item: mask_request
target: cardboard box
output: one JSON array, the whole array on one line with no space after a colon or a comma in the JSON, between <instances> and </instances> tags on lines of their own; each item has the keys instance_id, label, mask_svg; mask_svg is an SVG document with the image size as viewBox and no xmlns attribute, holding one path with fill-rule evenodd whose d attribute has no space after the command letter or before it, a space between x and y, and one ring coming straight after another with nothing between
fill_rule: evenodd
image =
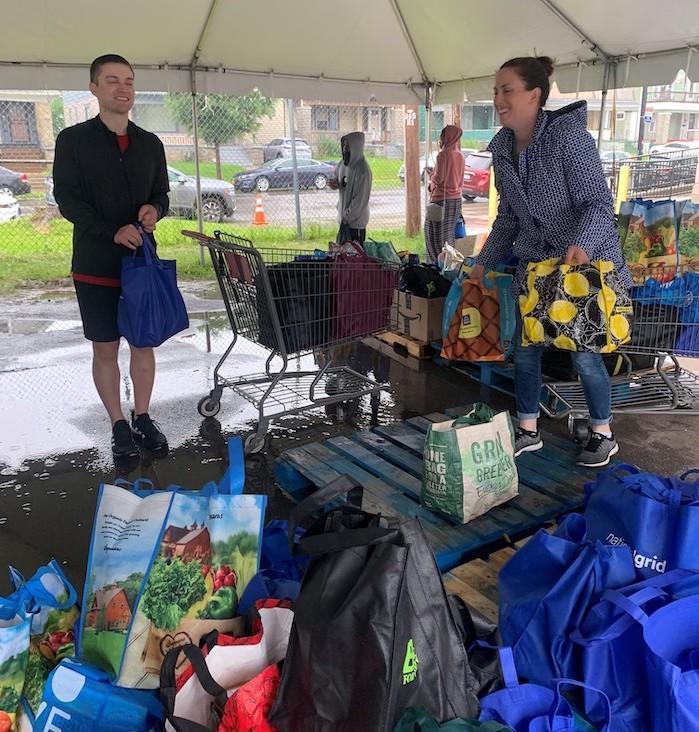
<instances>
[{"instance_id":1,"label":"cardboard box","mask_svg":"<svg viewBox=\"0 0 699 732\"><path fill-rule=\"evenodd\" d=\"M398 331L419 341L429 343L442 338L442 315L444 304L446 298L423 298L401 291L396 291L394 299L397 303L398 315Z\"/></svg>"}]
</instances>

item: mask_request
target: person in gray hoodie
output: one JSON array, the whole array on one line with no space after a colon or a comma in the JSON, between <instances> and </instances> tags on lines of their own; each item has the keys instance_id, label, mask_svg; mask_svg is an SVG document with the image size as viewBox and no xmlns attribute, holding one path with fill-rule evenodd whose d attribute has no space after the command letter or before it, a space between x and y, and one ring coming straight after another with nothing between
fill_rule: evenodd
<instances>
[{"instance_id":1,"label":"person in gray hoodie","mask_svg":"<svg viewBox=\"0 0 699 732\"><path fill-rule=\"evenodd\" d=\"M339 190L338 213L339 230L337 240L339 244L349 240L364 243L369 217L369 201L372 183L372 172L364 156L365 133L356 131L341 137L342 158L337 169L337 185Z\"/></svg>"}]
</instances>

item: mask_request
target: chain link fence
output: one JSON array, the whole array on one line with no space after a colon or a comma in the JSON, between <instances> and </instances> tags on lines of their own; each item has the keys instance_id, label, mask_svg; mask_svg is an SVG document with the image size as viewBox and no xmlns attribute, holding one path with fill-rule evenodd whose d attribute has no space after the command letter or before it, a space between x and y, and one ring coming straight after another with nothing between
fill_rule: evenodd
<instances>
[{"instance_id":1,"label":"chain link fence","mask_svg":"<svg viewBox=\"0 0 699 732\"><path fill-rule=\"evenodd\" d=\"M332 103L322 100L291 100L265 97L255 90L246 96L196 95L203 227L207 233L219 228L236 232L267 246L300 239L300 246L324 246L336 236L338 192L329 186L340 158L340 138L351 131L365 133L365 154L373 174L368 235L380 240L391 240L400 249L424 252L423 231L406 236L406 202L404 157L406 108L398 105L366 105ZM54 200L51 174L56 136L64 128L84 121L98 114L96 99L87 91L0 93L0 293L10 293L31 285L69 284L72 225L61 217ZM192 95L160 92L138 92L132 114L133 122L157 134L165 146L170 184L170 215L158 225L158 240L166 255L177 258L182 279L210 278L208 262L180 235L181 229L198 227ZM439 133L444 124L461 121L461 106L436 108L428 125L424 107L418 107L420 174L433 162ZM484 229L488 205L482 201L464 211L474 219L468 228ZM493 132L491 115L488 129L477 131L480 139L464 137L464 147L485 146ZM428 126L431 131L433 153L428 164L425 143ZM298 190L294 190L294 162L292 152L292 123L295 142ZM424 204L424 177L421 199Z\"/></svg>"}]
</instances>

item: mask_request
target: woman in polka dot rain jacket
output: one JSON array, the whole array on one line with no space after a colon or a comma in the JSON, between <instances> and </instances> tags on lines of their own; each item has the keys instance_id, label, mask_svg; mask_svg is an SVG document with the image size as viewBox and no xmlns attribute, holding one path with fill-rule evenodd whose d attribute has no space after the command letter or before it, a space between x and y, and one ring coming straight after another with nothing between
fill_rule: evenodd
<instances>
[{"instance_id":1,"label":"woman in polka dot rain jacket","mask_svg":"<svg viewBox=\"0 0 699 732\"><path fill-rule=\"evenodd\" d=\"M553 61L548 57L520 57L506 62L497 73L493 100L502 126L490 144L500 202L493 228L470 275L471 279L481 280L486 270L494 268L512 253L519 259L514 286L515 297L522 293L528 263L560 256L567 264L585 264L592 260L609 260L613 262L623 283L630 286L630 276L625 266L614 220L613 200L605 180L600 159L593 139L586 129L586 102L580 101L550 113L543 109L549 95ZM611 394L609 376L600 355L583 351L571 353L573 364L580 376L590 415L590 437L578 457L578 463L592 467L606 465L619 448L611 429ZM522 346L518 333L515 342L515 393L519 423L516 433L516 454L540 449L543 444L538 428L542 346Z\"/></svg>"}]
</instances>

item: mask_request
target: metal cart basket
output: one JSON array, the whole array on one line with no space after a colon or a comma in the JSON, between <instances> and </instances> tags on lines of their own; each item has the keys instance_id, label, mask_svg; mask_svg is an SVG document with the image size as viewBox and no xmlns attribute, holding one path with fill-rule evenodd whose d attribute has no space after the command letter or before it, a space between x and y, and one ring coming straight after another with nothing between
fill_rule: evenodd
<instances>
[{"instance_id":1,"label":"metal cart basket","mask_svg":"<svg viewBox=\"0 0 699 732\"><path fill-rule=\"evenodd\" d=\"M612 390L612 411L619 413L667 413L677 410L684 414L699 415L699 376L681 365L681 358L699 358L699 266L686 265L661 269L635 266L632 270L634 285L632 291L634 314L631 342L619 351L625 363L624 374L611 378ZM567 418L570 432L580 439L587 433L587 407L581 384L577 381L545 383L541 407L549 417Z\"/></svg>"},{"instance_id":2,"label":"metal cart basket","mask_svg":"<svg viewBox=\"0 0 699 732\"><path fill-rule=\"evenodd\" d=\"M368 258L361 250L332 257L290 249L258 249L250 240L217 230L213 237L194 232L182 232L208 248L233 334L233 339L214 369L213 388L198 404L200 415L213 418L219 411L224 387L230 388L257 408L259 416L257 427L245 440L246 453L256 453L263 449L269 425L273 419L372 394L384 387L345 365L332 365L333 352L340 346L397 326L397 312L393 300L399 279L399 267ZM227 378L221 374L222 367L231 354L240 336L269 350L264 373ZM289 358L314 353L320 366L313 370L289 370Z\"/></svg>"}]
</instances>

